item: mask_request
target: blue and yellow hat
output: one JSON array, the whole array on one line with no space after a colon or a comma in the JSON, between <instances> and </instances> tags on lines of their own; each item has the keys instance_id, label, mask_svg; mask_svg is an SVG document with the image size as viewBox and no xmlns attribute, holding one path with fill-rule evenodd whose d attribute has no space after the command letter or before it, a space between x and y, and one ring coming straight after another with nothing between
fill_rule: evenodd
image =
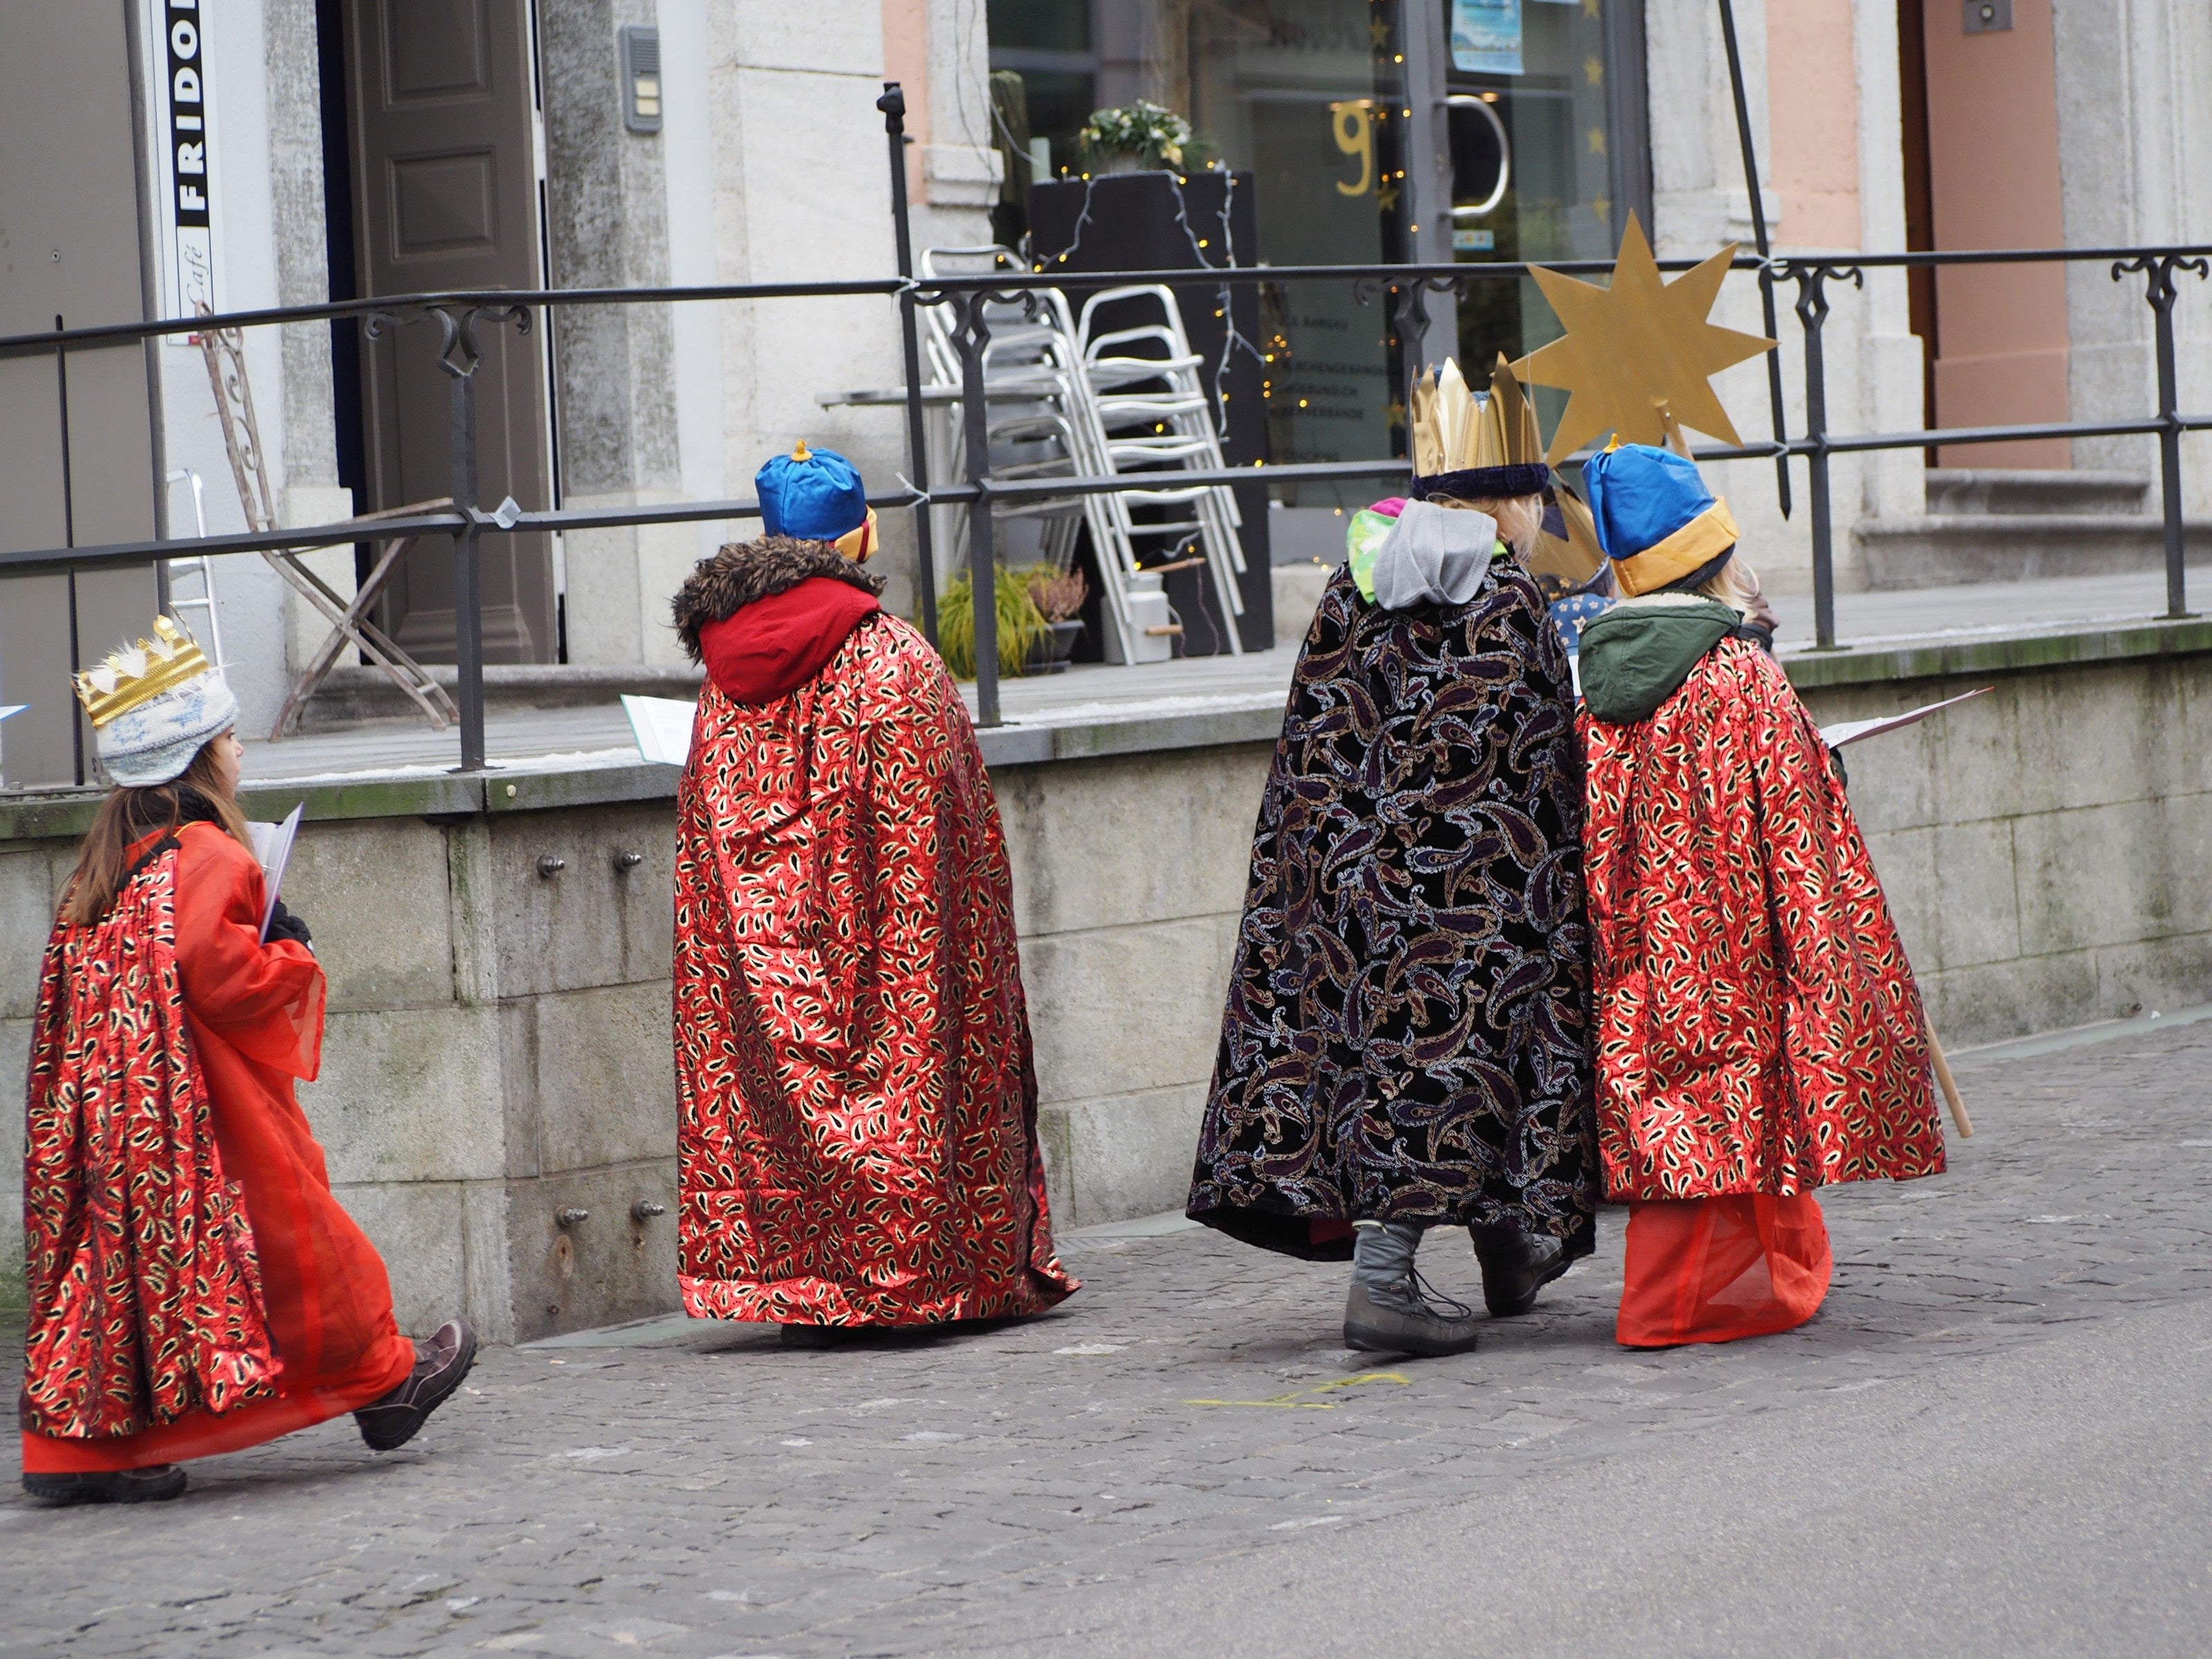
<instances>
[{"instance_id":1,"label":"blue and yellow hat","mask_svg":"<svg viewBox=\"0 0 2212 1659\"><path fill-rule=\"evenodd\" d=\"M1583 468L1583 486L1601 547L1610 560L1622 594L1631 597L1662 589L1717 562L1730 552L1741 537L1725 501L1709 494L1692 461L1668 450L1644 445L1623 445L1593 457Z\"/></svg>"},{"instance_id":2,"label":"blue and yellow hat","mask_svg":"<svg viewBox=\"0 0 2212 1659\"><path fill-rule=\"evenodd\" d=\"M756 484L766 533L833 544L842 554L856 563L865 562L876 546L876 520L858 470L843 456L831 450L811 451L802 440L790 454L773 457L756 474Z\"/></svg>"}]
</instances>

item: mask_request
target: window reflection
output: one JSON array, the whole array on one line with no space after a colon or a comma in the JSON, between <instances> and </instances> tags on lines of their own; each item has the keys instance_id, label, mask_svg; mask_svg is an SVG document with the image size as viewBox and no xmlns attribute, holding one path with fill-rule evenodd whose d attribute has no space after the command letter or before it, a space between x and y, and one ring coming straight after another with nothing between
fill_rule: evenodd
<instances>
[{"instance_id":1,"label":"window reflection","mask_svg":"<svg viewBox=\"0 0 2212 1659\"><path fill-rule=\"evenodd\" d=\"M1387 0L989 0L992 69L1019 75L1027 118L1000 234L1012 241L1024 228L1020 196L1036 158L1060 173L1078 165L1075 136L1090 109L1146 99L1187 115L1201 137L1185 166L1221 166L1248 175L1255 202L1260 262L1270 264L1401 263L1415 258L1474 263L1611 257L1628 201L1643 197L1641 102L1641 19L1639 0L1445 0L1413 13L1435 20L1433 39L1407 37L1405 6ZM1362 307L1343 283L1274 284L1262 293L1268 441L1273 461L1349 459L1404 452L1401 387L1406 376L1382 300ZM1455 347L1465 362L1519 356L1557 336L1559 325L1532 283L1480 283L1456 309L1456 331L1432 328L1425 349L1433 360ZM1407 176L1414 88L1438 98L1446 165L1435 178ZM1358 484L1305 493L1306 504L1335 505L1372 490Z\"/></svg>"}]
</instances>

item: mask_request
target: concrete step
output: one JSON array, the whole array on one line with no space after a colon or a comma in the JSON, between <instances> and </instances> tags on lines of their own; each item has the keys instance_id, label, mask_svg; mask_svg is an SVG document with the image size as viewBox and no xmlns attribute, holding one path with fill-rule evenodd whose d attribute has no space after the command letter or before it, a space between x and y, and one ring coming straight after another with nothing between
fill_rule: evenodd
<instances>
[{"instance_id":1,"label":"concrete step","mask_svg":"<svg viewBox=\"0 0 2212 1659\"><path fill-rule=\"evenodd\" d=\"M1870 587L1880 591L2039 578L2096 576L2160 568L2165 558L2163 522L2155 516L2125 516L2099 512L2036 514L1990 513L1863 521L1854 529ZM2185 525L2185 544L2191 566L2212 562L2212 522L2197 521Z\"/></svg>"},{"instance_id":2,"label":"concrete step","mask_svg":"<svg viewBox=\"0 0 2212 1659\"><path fill-rule=\"evenodd\" d=\"M1932 468L1926 472L1927 508L1930 514L2069 515L2094 514L2137 516L2158 511L2149 477L2124 472L2079 470L2039 470Z\"/></svg>"},{"instance_id":3,"label":"concrete step","mask_svg":"<svg viewBox=\"0 0 2212 1659\"><path fill-rule=\"evenodd\" d=\"M683 698L696 696L702 677L698 669L559 665L496 665L484 669L487 711L500 714L611 705L623 694ZM425 723L422 710L379 669L343 664L332 670L306 708L301 730L303 734L343 730L380 722ZM452 696L457 684L457 670L450 665L430 665L428 672Z\"/></svg>"}]
</instances>

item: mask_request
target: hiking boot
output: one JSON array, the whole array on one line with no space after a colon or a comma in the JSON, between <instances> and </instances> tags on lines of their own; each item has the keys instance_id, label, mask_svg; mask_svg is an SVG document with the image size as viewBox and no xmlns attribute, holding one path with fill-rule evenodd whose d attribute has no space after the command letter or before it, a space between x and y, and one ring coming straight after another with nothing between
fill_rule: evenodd
<instances>
[{"instance_id":1,"label":"hiking boot","mask_svg":"<svg viewBox=\"0 0 2212 1659\"><path fill-rule=\"evenodd\" d=\"M1563 1240L1547 1236L1533 1236L1508 1222L1494 1225L1469 1227L1475 1253L1482 1272L1485 1304L1492 1316L1504 1317L1525 1314L1534 1308L1540 1287L1562 1275L1571 1263Z\"/></svg>"},{"instance_id":2,"label":"hiking boot","mask_svg":"<svg viewBox=\"0 0 2212 1659\"><path fill-rule=\"evenodd\" d=\"M55 1505L100 1503L131 1504L172 1500L186 1490L187 1476L181 1466L173 1463L121 1470L59 1474L24 1472L21 1484L31 1495Z\"/></svg>"},{"instance_id":3,"label":"hiking boot","mask_svg":"<svg viewBox=\"0 0 2212 1659\"><path fill-rule=\"evenodd\" d=\"M387 1394L354 1413L364 1441L373 1450L391 1450L404 1445L418 1432L429 1415L457 1389L471 1369L477 1351L476 1334L465 1321L454 1320L443 1324L427 1341L416 1342L416 1362L409 1377Z\"/></svg>"},{"instance_id":4,"label":"hiking boot","mask_svg":"<svg viewBox=\"0 0 2212 1659\"><path fill-rule=\"evenodd\" d=\"M1376 1294L1356 1279L1351 1286L1344 1315L1343 1336L1346 1346L1355 1350L1444 1357L1470 1352L1477 1346L1477 1321L1471 1308L1441 1296L1433 1300L1417 1274L1408 1273L1401 1294Z\"/></svg>"}]
</instances>

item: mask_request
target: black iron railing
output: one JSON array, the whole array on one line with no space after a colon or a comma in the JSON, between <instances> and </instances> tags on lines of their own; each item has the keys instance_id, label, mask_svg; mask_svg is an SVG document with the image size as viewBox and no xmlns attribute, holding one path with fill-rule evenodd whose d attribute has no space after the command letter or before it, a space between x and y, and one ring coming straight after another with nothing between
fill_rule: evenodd
<instances>
[{"instance_id":1,"label":"black iron railing","mask_svg":"<svg viewBox=\"0 0 2212 1659\"><path fill-rule=\"evenodd\" d=\"M1000 723L992 526L997 506L1158 485L1161 475L1000 479L989 472L984 363L991 307L1033 305L1031 290L1146 284L1218 290L1240 284L1348 283L1363 302L1384 301L1405 362L1425 362L1431 296L1526 276L1528 264L1327 265L1063 274L1015 268L981 276L914 277L902 164L902 106L893 87L884 98L900 275L878 280L634 289L429 293L0 337L0 358L52 355L56 366L63 469L70 467L67 395L70 351L186 333L351 318L371 337L388 328L435 324L450 390L450 508L285 530L0 552L0 577L180 557L341 545L420 532L453 537L460 769L475 771L485 764L480 542L494 535L744 519L760 514L753 498L597 509L522 510L506 501L488 511L479 501L475 378L483 327L533 328L535 313L564 307L750 301L826 297L896 301L901 326L910 487L871 495L872 505L912 512L916 538L918 619L933 641L938 624L929 507L960 504L969 512L979 725ZM2212 429L2212 418L2179 409L2173 315L2181 274L2212 272L2212 246L1738 258L1733 268L1754 274L1763 288L1794 284L1804 362L1806 432L1790 438L1777 418L1769 439L1694 449L1698 459L1773 458L1785 485L1791 459L1807 463L1817 645L1836 645L1831 461L1841 454L2057 438L2143 434L2159 438L2168 617L2187 615L2180 437L2185 431ZM1844 434L1828 429L1824 343L1832 282L1863 286L1869 270L2055 262L2110 265L2112 281L2140 274L2153 314L2157 408L2144 418ZM928 477L917 322L920 307L947 306L961 365L965 477L933 486ZM1175 472L1176 486L1406 477L1403 457ZM1610 261L1562 261L1548 268L1574 274L1604 274ZM1663 270L1686 270L1692 261L1661 261Z\"/></svg>"}]
</instances>

